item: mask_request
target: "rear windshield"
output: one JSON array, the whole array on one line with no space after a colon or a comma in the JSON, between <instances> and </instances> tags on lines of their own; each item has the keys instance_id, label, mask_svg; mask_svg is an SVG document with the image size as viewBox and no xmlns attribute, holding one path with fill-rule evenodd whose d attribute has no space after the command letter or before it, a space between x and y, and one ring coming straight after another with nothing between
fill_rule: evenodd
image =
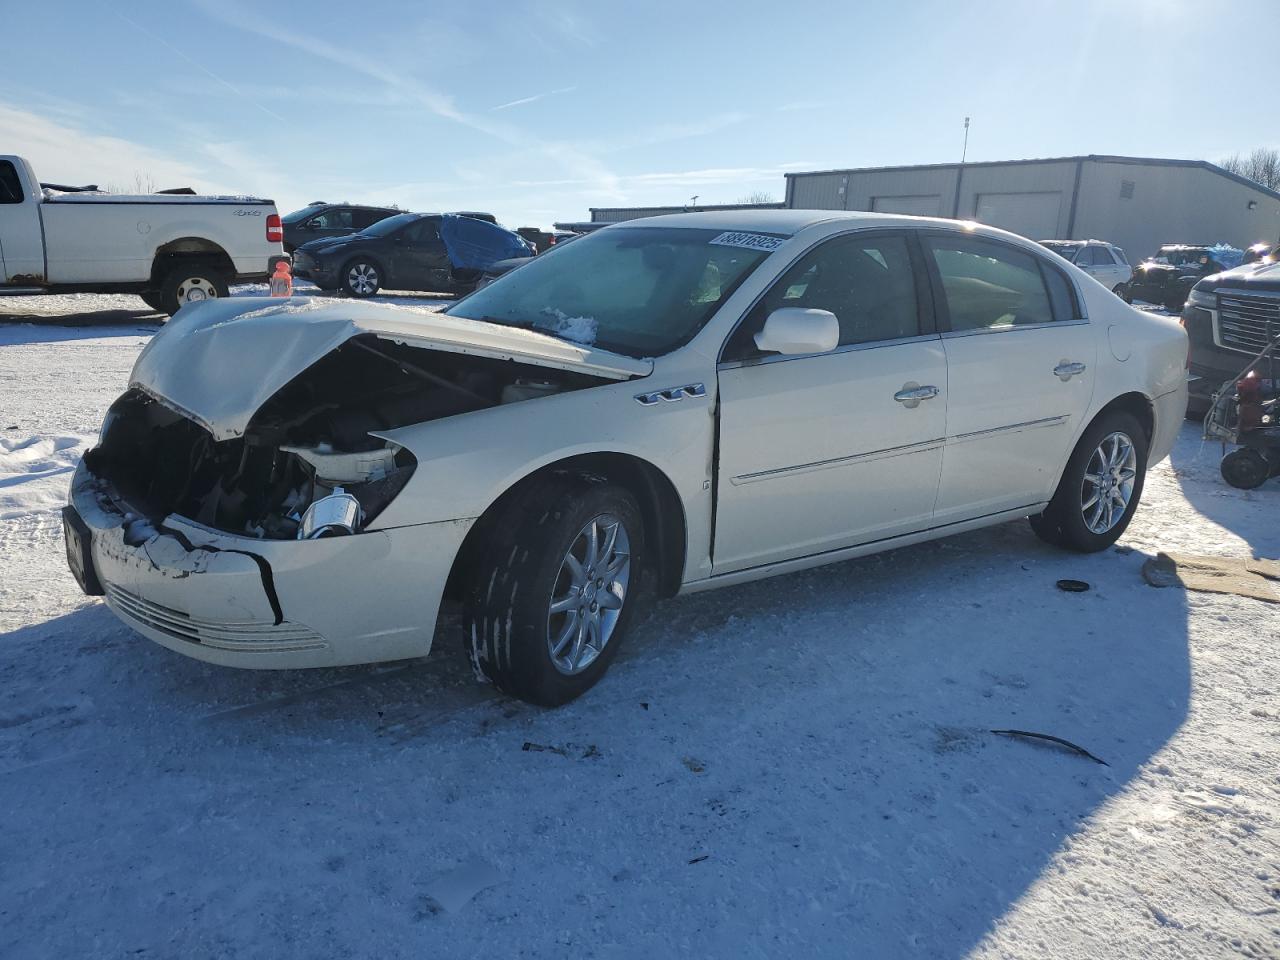
<instances>
[{"instance_id":1,"label":"rear windshield","mask_svg":"<svg viewBox=\"0 0 1280 960\"><path fill-rule=\"evenodd\" d=\"M451 315L546 332L565 339L637 357L649 357L667 353L690 340L725 301L783 238L771 234L727 232L707 229L614 227L575 240L553 257L539 257L509 273L444 312Z\"/></svg>"},{"instance_id":2,"label":"rear windshield","mask_svg":"<svg viewBox=\"0 0 1280 960\"><path fill-rule=\"evenodd\" d=\"M399 214L379 221L361 231L362 235L380 237L387 236L405 226L421 218L422 214Z\"/></svg>"},{"instance_id":3,"label":"rear windshield","mask_svg":"<svg viewBox=\"0 0 1280 960\"><path fill-rule=\"evenodd\" d=\"M322 206L311 206L290 212L281 218L283 223L295 223L315 215L326 208Z\"/></svg>"},{"instance_id":4,"label":"rear windshield","mask_svg":"<svg viewBox=\"0 0 1280 960\"><path fill-rule=\"evenodd\" d=\"M1070 261L1074 262L1075 257L1082 248L1083 245L1046 242L1042 242L1042 246Z\"/></svg>"}]
</instances>

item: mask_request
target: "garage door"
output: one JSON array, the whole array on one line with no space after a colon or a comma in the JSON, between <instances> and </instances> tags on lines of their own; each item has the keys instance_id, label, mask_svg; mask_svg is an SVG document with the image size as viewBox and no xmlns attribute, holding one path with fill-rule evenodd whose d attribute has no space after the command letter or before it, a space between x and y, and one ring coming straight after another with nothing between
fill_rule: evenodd
<instances>
[{"instance_id":1,"label":"garage door","mask_svg":"<svg viewBox=\"0 0 1280 960\"><path fill-rule=\"evenodd\" d=\"M1023 193L986 193L978 195L976 219L980 222L1014 232L1034 240L1053 239L1057 234L1062 198L1061 192L1027 192Z\"/></svg>"},{"instance_id":2,"label":"garage door","mask_svg":"<svg viewBox=\"0 0 1280 960\"><path fill-rule=\"evenodd\" d=\"M881 196L872 197L872 211L922 216L940 216L940 195Z\"/></svg>"}]
</instances>

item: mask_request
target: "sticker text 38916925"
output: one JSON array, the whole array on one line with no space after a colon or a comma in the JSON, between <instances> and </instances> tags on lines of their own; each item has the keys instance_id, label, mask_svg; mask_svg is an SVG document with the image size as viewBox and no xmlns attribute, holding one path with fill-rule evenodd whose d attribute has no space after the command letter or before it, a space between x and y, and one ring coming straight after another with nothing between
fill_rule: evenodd
<instances>
[{"instance_id":1,"label":"sticker text 38916925","mask_svg":"<svg viewBox=\"0 0 1280 960\"><path fill-rule=\"evenodd\" d=\"M784 243L786 239L767 235L744 232L723 232L708 242L714 245L723 245L770 252L776 249Z\"/></svg>"}]
</instances>

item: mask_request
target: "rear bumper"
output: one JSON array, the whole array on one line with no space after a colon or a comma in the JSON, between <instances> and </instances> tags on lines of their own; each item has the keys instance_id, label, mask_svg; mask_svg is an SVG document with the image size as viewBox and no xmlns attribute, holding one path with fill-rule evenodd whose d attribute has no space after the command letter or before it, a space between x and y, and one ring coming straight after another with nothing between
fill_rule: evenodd
<instances>
[{"instance_id":1,"label":"rear bumper","mask_svg":"<svg viewBox=\"0 0 1280 960\"><path fill-rule=\"evenodd\" d=\"M1188 405L1188 387L1184 384L1177 389L1156 398L1153 404L1154 410L1154 433L1148 450L1148 466L1153 465L1165 459L1171 452L1186 416Z\"/></svg>"},{"instance_id":2,"label":"rear bumper","mask_svg":"<svg viewBox=\"0 0 1280 960\"><path fill-rule=\"evenodd\" d=\"M91 533L91 558L111 610L125 623L154 642L191 657L226 666L271 669L349 665L424 656L429 652L445 582L471 521L444 522L366 532L354 536L308 541L268 541L232 536L171 515L156 529L143 521L129 521L104 486L81 463L72 482L71 503Z\"/></svg>"}]
</instances>

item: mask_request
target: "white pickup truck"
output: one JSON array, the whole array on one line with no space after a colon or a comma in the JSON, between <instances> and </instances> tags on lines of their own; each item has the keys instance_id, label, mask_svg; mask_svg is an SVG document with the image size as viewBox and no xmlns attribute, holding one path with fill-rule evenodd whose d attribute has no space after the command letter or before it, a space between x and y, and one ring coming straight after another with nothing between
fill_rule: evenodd
<instances>
[{"instance_id":1,"label":"white pickup truck","mask_svg":"<svg viewBox=\"0 0 1280 960\"><path fill-rule=\"evenodd\" d=\"M228 295L229 283L265 278L283 256L281 220L272 201L251 198L158 194L125 197L88 190L69 192L40 184L29 162L18 156L0 155L0 296L77 292L119 292L139 294L152 308L172 315L185 303Z\"/></svg>"}]
</instances>

